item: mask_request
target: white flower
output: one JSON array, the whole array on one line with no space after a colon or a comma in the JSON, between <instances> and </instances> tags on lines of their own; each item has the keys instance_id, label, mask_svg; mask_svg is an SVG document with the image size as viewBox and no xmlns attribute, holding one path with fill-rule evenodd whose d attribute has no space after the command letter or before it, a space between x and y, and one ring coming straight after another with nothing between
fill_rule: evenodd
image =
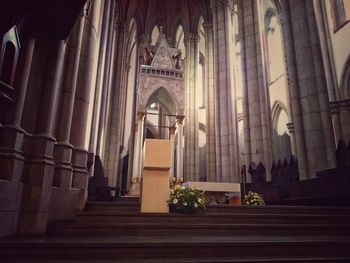
<instances>
[{"instance_id":1,"label":"white flower","mask_svg":"<svg viewBox=\"0 0 350 263\"><path fill-rule=\"evenodd\" d=\"M174 199L173 202L173 204L177 204L178 203L178 199Z\"/></svg>"},{"instance_id":2,"label":"white flower","mask_svg":"<svg viewBox=\"0 0 350 263\"><path fill-rule=\"evenodd\" d=\"M184 202L183 205L186 206L187 206L187 202Z\"/></svg>"},{"instance_id":3,"label":"white flower","mask_svg":"<svg viewBox=\"0 0 350 263\"><path fill-rule=\"evenodd\" d=\"M196 204L195 202L194 207L197 208L198 206L197 202Z\"/></svg>"},{"instance_id":4,"label":"white flower","mask_svg":"<svg viewBox=\"0 0 350 263\"><path fill-rule=\"evenodd\" d=\"M186 188L183 186L181 186L181 189L184 190Z\"/></svg>"}]
</instances>

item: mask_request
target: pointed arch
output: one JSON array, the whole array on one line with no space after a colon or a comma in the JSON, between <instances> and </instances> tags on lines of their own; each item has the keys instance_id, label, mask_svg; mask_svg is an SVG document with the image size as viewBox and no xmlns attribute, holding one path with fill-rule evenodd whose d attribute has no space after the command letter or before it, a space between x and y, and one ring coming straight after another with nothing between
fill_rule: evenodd
<instances>
[{"instance_id":1,"label":"pointed arch","mask_svg":"<svg viewBox=\"0 0 350 263\"><path fill-rule=\"evenodd\" d=\"M128 16L126 20L126 24L130 25L131 21L134 19L136 26L137 30L136 32L138 33L143 32L143 28L144 28L141 17L142 17L140 12L138 8L136 6L130 14L130 16Z\"/></svg>"},{"instance_id":2,"label":"pointed arch","mask_svg":"<svg viewBox=\"0 0 350 263\"><path fill-rule=\"evenodd\" d=\"M161 104L163 108L167 110L169 114L173 114L177 113L178 106L176 101L174 98L174 94L170 94L172 93L167 88L160 86L161 87L155 89L152 94L151 93L147 99L146 107L151 104L155 102Z\"/></svg>"},{"instance_id":3,"label":"pointed arch","mask_svg":"<svg viewBox=\"0 0 350 263\"><path fill-rule=\"evenodd\" d=\"M272 108L271 112L272 114L272 127L275 128L277 127L279 118L281 111L285 111L285 112L289 118L289 114L287 106L281 101L280 100L276 100L273 105Z\"/></svg>"},{"instance_id":4,"label":"pointed arch","mask_svg":"<svg viewBox=\"0 0 350 263\"><path fill-rule=\"evenodd\" d=\"M176 40L176 36L179 26L181 26L184 32L184 34L188 34L186 33L189 32L189 29L184 22L183 18L180 16L178 16L174 21L173 25L170 27L169 34L170 38Z\"/></svg>"},{"instance_id":5,"label":"pointed arch","mask_svg":"<svg viewBox=\"0 0 350 263\"><path fill-rule=\"evenodd\" d=\"M340 89L341 99L343 100L350 99L350 55L349 55L344 65L341 76L340 83Z\"/></svg>"},{"instance_id":6,"label":"pointed arch","mask_svg":"<svg viewBox=\"0 0 350 263\"><path fill-rule=\"evenodd\" d=\"M147 32L151 33L156 26L157 26L159 30L160 26L162 26L162 21L161 17L158 16L154 17L153 17L147 25L146 23L145 32Z\"/></svg>"},{"instance_id":7,"label":"pointed arch","mask_svg":"<svg viewBox=\"0 0 350 263\"><path fill-rule=\"evenodd\" d=\"M197 6L197 7L194 11L194 13L192 17L192 21L190 23L190 28L191 32L196 32L198 31L198 27L201 17L204 21L204 23L205 23L210 20L209 11L208 13L207 7L203 1Z\"/></svg>"}]
</instances>

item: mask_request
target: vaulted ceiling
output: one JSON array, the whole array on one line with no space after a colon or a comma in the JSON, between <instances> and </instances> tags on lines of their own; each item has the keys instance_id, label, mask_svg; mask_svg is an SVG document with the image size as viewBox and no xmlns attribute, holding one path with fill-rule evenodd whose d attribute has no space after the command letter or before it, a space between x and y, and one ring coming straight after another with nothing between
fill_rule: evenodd
<instances>
[{"instance_id":1,"label":"vaulted ceiling","mask_svg":"<svg viewBox=\"0 0 350 263\"><path fill-rule=\"evenodd\" d=\"M155 25L162 26L164 34L173 35L178 25L181 24L186 32L197 32L199 19L202 15L205 21L211 20L210 4L208 0L120 0L119 7L123 10L121 18L125 22L127 22L134 18L138 24L139 30L141 32L150 32Z\"/></svg>"}]
</instances>

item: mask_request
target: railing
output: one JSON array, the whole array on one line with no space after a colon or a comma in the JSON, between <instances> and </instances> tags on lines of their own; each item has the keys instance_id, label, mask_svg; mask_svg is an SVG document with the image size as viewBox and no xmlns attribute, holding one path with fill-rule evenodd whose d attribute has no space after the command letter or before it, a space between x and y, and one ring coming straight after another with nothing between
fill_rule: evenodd
<instances>
[{"instance_id":1,"label":"railing","mask_svg":"<svg viewBox=\"0 0 350 263\"><path fill-rule=\"evenodd\" d=\"M182 79L183 78L183 74L182 72L178 70L160 69L152 68L149 66L142 65L141 68L141 73L144 74L153 75L166 76L178 78Z\"/></svg>"}]
</instances>

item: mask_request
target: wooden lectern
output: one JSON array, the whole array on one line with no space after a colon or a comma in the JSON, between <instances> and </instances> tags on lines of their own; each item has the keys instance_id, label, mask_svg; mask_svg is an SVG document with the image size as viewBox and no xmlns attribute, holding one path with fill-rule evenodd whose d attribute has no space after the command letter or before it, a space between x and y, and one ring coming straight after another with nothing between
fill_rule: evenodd
<instances>
[{"instance_id":1,"label":"wooden lectern","mask_svg":"<svg viewBox=\"0 0 350 263\"><path fill-rule=\"evenodd\" d=\"M171 140L146 139L145 143L144 152L144 163L142 184L141 197L141 212L149 212L168 213L169 209L167 203L170 193L169 185L170 171L172 165L171 160Z\"/></svg>"}]
</instances>

